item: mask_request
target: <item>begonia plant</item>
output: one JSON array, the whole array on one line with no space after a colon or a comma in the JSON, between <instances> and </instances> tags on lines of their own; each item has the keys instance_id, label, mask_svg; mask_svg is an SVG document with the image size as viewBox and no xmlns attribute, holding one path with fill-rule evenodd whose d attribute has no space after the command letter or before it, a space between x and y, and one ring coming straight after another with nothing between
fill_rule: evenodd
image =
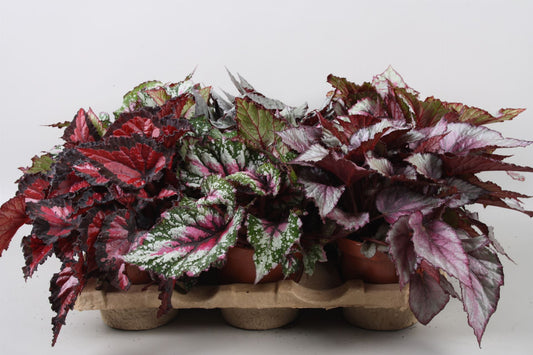
<instances>
[{"instance_id":1,"label":"begonia plant","mask_svg":"<svg viewBox=\"0 0 533 355\"><path fill-rule=\"evenodd\" d=\"M466 208L473 204L489 205L517 210L533 217L533 212L524 210L520 201L525 195L503 189L495 183L481 180L477 173L488 171L504 171L516 179L523 179L516 172L532 172L533 168L503 162L507 156L495 154L497 148L525 147L533 142L507 138L484 125L515 118L523 109L502 109L496 117L483 110L458 103L448 103L432 97L422 100L392 68L375 77L372 82L358 85L330 74L328 81L334 89L325 108L309 113L297 128L290 128L280 134L284 142L299 154L293 161L307 197L314 201L325 224L336 224L330 230L337 238L346 237L364 243L369 257L378 249L386 250L394 262L401 287L409 285L410 307L419 321L425 325L445 307L451 296L460 299L468 316L468 322L480 342L489 318L496 309L503 280L503 269L497 254L507 255L494 237L492 229ZM452 278L458 282L459 289L453 286Z\"/></svg>"},{"instance_id":2,"label":"begonia plant","mask_svg":"<svg viewBox=\"0 0 533 355\"><path fill-rule=\"evenodd\" d=\"M242 78L238 81L232 77L241 95L228 101L213 93L210 88L193 84L189 76L184 82L169 84L154 81L141 84L124 96L124 103L112 119L103 113L99 118L92 110L79 110L73 121L52 125L64 129L64 144L58 151L34 158L32 166L24 169L17 194L0 208L0 253L6 249L19 227L26 223L33 225L31 234L23 238L22 245L26 261L24 276L31 277L39 265L53 255L61 261L61 270L52 277L50 302L56 315L53 319L53 345L68 313L89 279L94 278L123 291L129 288L128 268L135 264L148 271L154 283L159 285L161 304L159 315L171 309L170 297L177 281L190 281L209 269L223 266L228 249L240 243L255 249L256 282L281 263L286 277L302 265L301 254L308 273L312 272L314 263L323 257L321 248L301 240L301 216L305 211L303 194L294 180L294 173L287 163L289 150L273 132L287 128L302 109L293 109L258 93Z\"/></svg>"}]
</instances>

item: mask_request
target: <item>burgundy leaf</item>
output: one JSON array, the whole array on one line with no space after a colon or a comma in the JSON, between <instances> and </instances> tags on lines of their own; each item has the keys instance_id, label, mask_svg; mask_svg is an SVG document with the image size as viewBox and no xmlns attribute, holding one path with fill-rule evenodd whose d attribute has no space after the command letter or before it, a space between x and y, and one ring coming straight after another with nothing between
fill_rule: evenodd
<instances>
[{"instance_id":1,"label":"burgundy leaf","mask_svg":"<svg viewBox=\"0 0 533 355\"><path fill-rule=\"evenodd\" d=\"M464 174L473 174L485 171L514 171L533 172L533 168L524 166L519 166L514 164L502 162L498 160L491 159L490 155L478 155L471 154L467 155L458 156L448 155L441 155L440 157L443 162L443 166L445 171L448 176L452 176Z\"/></svg>"},{"instance_id":2,"label":"burgundy leaf","mask_svg":"<svg viewBox=\"0 0 533 355\"><path fill-rule=\"evenodd\" d=\"M416 212L411 215L409 219L409 224L413 231L413 242L415 251L418 256L425 259L434 266L440 268L450 275L455 277L466 285L470 285L469 265L468 258L463 249L462 243L455 230L447 224L438 220L432 220L424 223L422 213Z\"/></svg>"},{"instance_id":3,"label":"burgundy leaf","mask_svg":"<svg viewBox=\"0 0 533 355\"><path fill-rule=\"evenodd\" d=\"M464 308L468 315L468 322L473 329L479 343L480 343L487 324L490 317L495 312L500 295L500 288L503 284L504 279L502 266L496 254L490 252L487 248L470 253L469 260L471 279L471 286L461 284L463 302Z\"/></svg>"},{"instance_id":4,"label":"burgundy leaf","mask_svg":"<svg viewBox=\"0 0 533 355\"><path fill-rule=\"evenodd\" d=\"M143 135L152 138L156 138L160 136L161 132L159 128L154 125L153 120L149 118L137 116L127 121L119 128L112 131L112 135L116 137L129 137L135 134Z\"/></svg>"},{"instance_id":5,"label":"burgundy leaf","mask_svg":"<svg viewBox=\"0 0 533 355\"><path fill-rule=\"evenodd\" d=\"M55 243L60 238L68 237L79 226L79 216L72 215L75 211L71 204L65 200L59 199L55 199L43 201L39 203L28 203L28 213L33 221L33 234L47 244Z\"/></svg>"},{"instance_id":6,"label":"burgundy leaf","mask_svg":"<svg viewBox=\"0 0 533 355\"><path fill-rule=\"evenodd\" d=\"M414 273L417 263L417 257L412 239L413 231L409 225L409 220L408 216L401 216L391 227L387 235L387 241L390 247L389 252L395 264L399 279L400 287L404 287L409 281L412 273Z\"/></svg>"},{"instance_id":7,"label":"burgundy leaf","mask_svg":"<svg viewBox=\"0 0 533 355\"><path fill-rule=\"evenodd\" d=\"M86 111L81 108L70 125L66 130L62 138L67 142L67 146L74 146L83 143L94 142L99 136L96 131L90 120Z\"/></svg>"},{"instance_id":8,"label":"burgundy leaf","mask_svg":"<svg viewBox=\"0 0 533 355\"><path fill-rule=\"evenodd\" d=\"M41 174L34 174L32 175L25 175L19 182L19 194L22 194L27 202L35 202L46 198L50 184L49 179Z\"/></svg>"},{"instance_id":9,"label":"burgundy leaf","mask_svg":"<svg viewBox=\"0 0 533 355\"><path fill-rule=\"evenodd\" d=\"M104 221L99 235L94 243L96 258L97 263L102 270L105 270L112 274L111 284L120 289L125 290L129 288L130 283L124 272L124 263L123 256L131 250L135 237L133 230L135 230L130 214L127 210L121 210L107 216Z\"/></svg>"},{"instance_id":10,"label":"burgundy leaf","mask_svg":"<svg viewBox=\"0 0 533 355\"><path fill-rule=\"evenodd\" d=\"M169 164L169 160L163 153L156 151L150 141L143 139L126 139L118 138L101 144L96 144L91 146L78 148L77 150L103 168L105 172L100 172L106 175L105 171L112 177L125 184L137 188L143 187L146 183L155 179L161 174L163 169Z\"/></svg>"},{"instance_id":11,"label":"burgundy leaf","mask_svg":"<svg viewBox=\"0 0 533 355\"><path fill-rule=\"evenodd\" d=\"M477 125L481 125L509 120L513 119L515 117L526 109L499 109L499 116L494 116L490 114L486 111L475 107L471 107L460 103L452 103L442 102L446 107L454 110L458 115L458 121L472 124Z\"/></svg>"},{"instance_id":12,"label":"burgundy leaf","mask_svg":"<svg viewBox=\"0 0 533 355\"><path fill-rule=\"evenodd\" d=\"M194 105L195 101L194 96L190 94L186 93L178 96L178 97L169 100L163 105L158 113L158 117L162 118L165 117L171 117L177 119L184 117L186 114L188 109Z\"/></svg>"},{"instance_id":13,"label":"burgundy leaf","mask_svg":"<svg viewBox=\"0 0 533 355\"><path fill-rule=\"evenodd\" d=\"M65 195L75 193L87 188L90 187L90 183L78 176L77 176L75 172L72 172L69 174L53 188L48 197L52 198Z\"/></svg>"},{"instance_id":14,"label":"burgundy leaf","mask_svg":"<svg viewBox=\"0 0 533 355\"><path fill-rule=\"evenodd\" d=\"M88 162L84 162L77 165L73 166L76 174L85 179L93 186L102 185L107 185L110 180L104 176L100 173L100 169L94 165Z\"/></svg>"},{"instance_id":15,"label":"burgundy leaf","mask_svg":"<svg viewBox=\"0 0 533 355\"><path fill-rule=\"evenodd\" d=\"M159 308L157 313L157 317L161 317L173 309L171 301L173 292L176 285L176 278L166 278L160 275L159 279L158 288L160 293L158 297L161 301L161 304Z\"/></svg>"},{"instance_id":16,"label":"burgundy leaf","mask_svg":"<svg viewBox=\"0 0 533 355\"><path fill-rule=\"evenodd\" d=\"M414 212L420 211L424 215L441 206L445 201L432 196L426 196L412 191L402 187L394 187L392 188L385 189L378 193L376 200L376 208L384 215L387 222L392 223L396 221L400 217L404 215L408 215Z\"/></svg>"},{"instance_id":17,"label":"burgundy leaf","mask_svg":"<svg viewBox=\"0 0 533 355\"><path fill-rule=\"evenodd\" d=\"M80 257L80 260L76 262L68 263L63 264L60 272L55 274L54 275L51 281L50 290L51 292L50 301L52 305L52 310L56 312L56 316L52 318L53 334L52 347L56 343L61 327L65 324L65 320L69 310L73 308L76 300L86 284L84 262L83 258Z\"/></svg>"},{"instance_id":18,"label":"burgundy leaf","mask_svg":"<svg viewBox=\"0 0 533 355\"><path fill-rule=\"evenodd\" d=\"M437 273L436 277L435 277L424 269L423 268L411 275L409 290L409 301L410 307L413 313L420 322L425 325L429 323L433 317L441 311L449 301L449 296L443 289L440 284L440 277Z\"/></svg>"},{"instance_id":19,"label":"burgundy leaf","mask_svg":"<svg viewBox=\"0 0 533 355\"><path fill-rule=\"evenodd\" d=\"M25 278L31 277L39 265L43 263L52 253L53 248L53 244L46 244L41 240L32 235L31 236L27 236L22 239L22 247L25 259L25 265L23 268L23 273Z\"/></svg>"},{"instance_id":20,"label":"burgundy leaf","mask_svg":"<svg viewBox=\"0 0 533 355\"><path fill-rule=\"evenodd\" d=\"M28 217L26 213L26 206L24 196L20 195L12 198L5 203L0 208L0 257L3 251L7 249L13 237L20 227L28 221Z\"/></svg>"},{"instance_id":21,"label":"burgundy leaf","mask_svg":"<svg viewBox=\"0 0 533 355\"><path fill-rule=\"evenodd\" d=\"M325 170L330 172L336 176L347 185L350 185L363 178L371 174L372 172L366 169L359 166L353 162L344 158L340 158L335 156L330 153L329 155L324 158L324 159L317 163L318 166Z\"/></svg>"}]
</instances>

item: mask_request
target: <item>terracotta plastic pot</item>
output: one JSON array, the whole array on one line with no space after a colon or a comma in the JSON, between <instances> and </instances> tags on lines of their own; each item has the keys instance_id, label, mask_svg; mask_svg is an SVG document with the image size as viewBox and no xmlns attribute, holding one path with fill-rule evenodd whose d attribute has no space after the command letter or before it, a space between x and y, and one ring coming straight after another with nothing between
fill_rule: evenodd
<instances>
[{"instance_id":1,"label":"terracotta plastic pot","mask_svg":"<svg viewBox=\"0 0 533 355\"><path fill-rule=\"evenodd\" d=\"M126 264L125 273L129 280L130 280L131 284L146 284L151 282L151 279L148 271L142 270L137 266L132 264Z\"/></svg>"},{"instance_id":2,"label":"terracotta plastic pot","mask_svg":"<svg viewBox=\"0 0 533 355\"><path fill-rule=\"evenodd\" d=\"M256 275L255 265L253 259L254 250L237 246L229 249L227 253L227 260L225 265L220 270L219 277L219 281L226 284L231 283L254 283ZM281 265L279 265L262 278L259 283L275 282L284 279ZM290 276L287 278L296 281L300 279L303 269Z\"/></svg>"},{"instance_id":3,"label":"terracotta plastic pot","mask_svg":"<svg viewBox=\"0 0 533 355\"><path fill-rule=\"evenodd\" d=\"M362 243L354 241L344 238L337 241L341 256L341 274L345 280L354 279L361 279L365 282L379 284L398 283L398 277L393 263L385 253L378 251L372 258L368 258L361 253L361 249Z\"/></svg>"}]
</instances>

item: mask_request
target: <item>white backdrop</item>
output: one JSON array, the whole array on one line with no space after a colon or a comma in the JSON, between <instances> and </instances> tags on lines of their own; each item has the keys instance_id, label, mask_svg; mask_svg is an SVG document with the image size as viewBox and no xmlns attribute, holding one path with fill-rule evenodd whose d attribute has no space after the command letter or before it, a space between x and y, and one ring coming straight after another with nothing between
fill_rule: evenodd
<instances>
[{"instance_id":1,"label":"white backdrop","mask_svg":"<svg viewBox=\"0 0 533 355\"><path fill-rule=\"evenodd\" d=\"M0 201L5 201L15 193L19 166L27 166L32 156L59 143L60 131L43 125L71 119L79 107L110 112L119 107L123 93L145 80L179 81L196 67L195 81L232 91L224 66L242 75L260 91L294 106L307 101L313 109L319 107L329 87L325 80L329 72L357 82L368 80L391 64L423 97L432 95L448 101L459 101L495 112L501 107L524 107L529 109L516 120L494 126L507 136L533 140L533 26L531 22L533 3L526 1L286 1L269 0L261 3L249 1L35 1L0 1ZM480 351L458 303L452 303L426 327L419 325L401 332L368 332L346 325L336 312L305 312L297 322L286 329L263 332L248 332L227 327L216 312L186 312L170 326L147 332L113 332L101 323L98 312L71 312L55 349L50 348L52 312L48 303L48 281L58 265L51 261L25 284L20 269L24 262L19 246L22 230L0 260L0 348L3 354L27 354L39 348L39 354L84 354L259 353L346 354L350 353L443 354L525 354L532 350L533 289L529 271L533 266L529 252L533 247L531 219L519 214L487 208L481 217L495 226L496 234L517 263L505 262L506 280L499 308L490 322ZM532 175L526 183L515 182L503 174L489 175L507 187L533 195ZM532 147L516 151L513 163L533 165ZM533 210L532 200L526 206Z\"/></svg>"}]
</instances>

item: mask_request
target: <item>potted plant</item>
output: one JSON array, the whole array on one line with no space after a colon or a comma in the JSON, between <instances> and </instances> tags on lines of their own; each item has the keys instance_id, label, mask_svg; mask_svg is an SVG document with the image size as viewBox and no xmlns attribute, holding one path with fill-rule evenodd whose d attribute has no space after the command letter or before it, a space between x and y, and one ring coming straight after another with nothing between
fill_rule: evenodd
<instances>
[{"instance_id":1,"label":"potted plant","mask_svg":"<svg viewBox=\"0 0 533 355\"><path fill-rule=\"evenodd\" d=\"M483 110L458 103L449 103L430 97L421 101L417 92L407 86L402 79L391 67L368 83L357 85L343 78L330 75L327 80L334 88L324 109L307 114L298 127L288 129L280 134L284 142L299 155L292 161L307 197L313 200L325 225L332 224L336 226L329 229L332 236L340 239L340 245L362 242L362 253L373 259L376 252L384 251L391 259L401 288L409 285L411 310L421 323L426 324L443 309L451 297L460 299L468 316L468 322L480 342L487 323L497 306L500 287L503 283L503 270L497 254L506 255L490 229L477 215L468 211L467 206L475 203L513 209L533 217L533 212L524 210L519 199L528 196L504 190L493 182L481 180L476 174L486 171L504 170L514 179L522 179L516 172L532 172L532 168L504 162L505 157L494 153L497 148L525 147L533 142L507 138L484 125L515 118L523 109L502 109L496 117ZM453 286L451 279L458 281L460 290ZM394 282L394 278L385 278L386 282Z\"/></svg>"},{"instance_id":2,"label":"potted plant","mask_svg":"<svg viewBox=\"0 0 533 355\"><path fill-rule=\"evenodd\" d=\"M69 311L90 279L96 278L104 288L106 284L120 290L128 290L136 264L144 271L144 281L150 280L159 286L161 302L159 317L171 310L170 298L177 281L189 285L205 271L223 266L229 249L240 244L254 249L255 277L253 281L258 282L281 263L284 276L290 276L305 263L307 272L321 256L313 246L300 241L304 198L294 180L287 156L288 150L278 137L270 132L271 126L285 128L300 110L291 109L256 92L243 80L234 80L241 92L241 97L227 101L211 92L211 88L194 85L188 76L183 82L168 84L153 81L141 84L124 96L124 104L115 114L115 119L81 109L72 121L53 125L64 129L64 143L58 152L51 152L35 158L31 167L24 169L17 195L0 207L0 252L6 249L19 227L26 223L33 225L31 234L23 238L22 245L26 261L24 276L31 277L39 265L54 254L62 263L61 269L51 280L51 303L56 315L53 320L54 343ZM250 127L260 128L251 133Z\"/></svg>"}]
</instances>

